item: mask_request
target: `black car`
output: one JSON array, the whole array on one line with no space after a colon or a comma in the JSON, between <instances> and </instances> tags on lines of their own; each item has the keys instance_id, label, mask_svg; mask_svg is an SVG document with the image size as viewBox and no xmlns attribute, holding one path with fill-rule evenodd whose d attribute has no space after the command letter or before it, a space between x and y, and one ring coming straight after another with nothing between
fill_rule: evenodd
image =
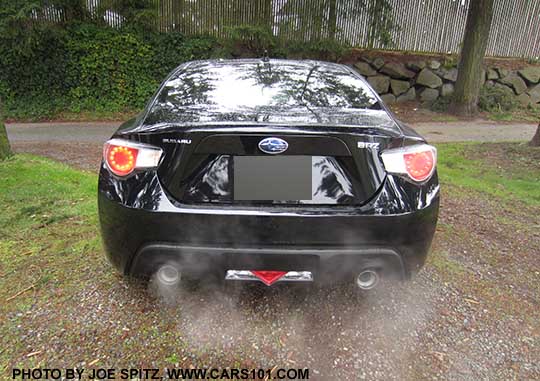
<instances>
[{"instance_id":1,"label":"black car","mask_svg":"<svg viewBox=\"0 0 540 381\"><path fill-rule=\"evenodd\" d=\"M414 131L397 120L363 78L347 66L325 62L258 59L197 61L183 64L171 73L139 116L123 124L105 145L99 179L99 213L103 240L110 262L124 274L151 276L166 284L177 284L181 275L193 278L217 277L228 280L256 280L264 283L314 281L318 282L353 281L362 289L374 288L381 276L408 278L424 265L436 226L439 203L439 185L436 170L436 150Z\"/></svg>"}]
</instances>

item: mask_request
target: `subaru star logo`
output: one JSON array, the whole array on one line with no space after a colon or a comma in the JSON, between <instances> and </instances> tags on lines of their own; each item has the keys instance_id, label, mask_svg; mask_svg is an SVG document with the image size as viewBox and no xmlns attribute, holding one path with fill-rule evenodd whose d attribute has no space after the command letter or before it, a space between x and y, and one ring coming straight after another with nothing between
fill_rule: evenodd
<instances>
[{"instance_id":1,"label":"subaru star logo","mask_svg":"<svg viewBox=\"0 0 540 381\"><path fill-rule=\"evenodd\" d=\"M283 152L287 150L289 144L284 140L279 138L273 137L269 137L271 138L266 138L260 141L258 145L259 149L263 152L270 154L278 154Z\"/></svg>"}]
</instances>

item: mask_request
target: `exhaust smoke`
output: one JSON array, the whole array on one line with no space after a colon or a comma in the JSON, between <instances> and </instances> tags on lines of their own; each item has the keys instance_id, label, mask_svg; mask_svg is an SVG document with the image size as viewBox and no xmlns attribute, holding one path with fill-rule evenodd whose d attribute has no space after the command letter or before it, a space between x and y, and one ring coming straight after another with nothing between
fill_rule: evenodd
<instances>
[{"instance_id":1,"label":"exhaust smoke","mask_svg":"<svg viewBox=\"0 0 540 381\"><path fill-rule=\"evenodd\" d=\"M149 283L149 292L161 299L165 304L174 305L177 299L180 286L181 274L180 268L175 264L167 263L160 266L152 276Z\"/></svg>"}]
</instances>

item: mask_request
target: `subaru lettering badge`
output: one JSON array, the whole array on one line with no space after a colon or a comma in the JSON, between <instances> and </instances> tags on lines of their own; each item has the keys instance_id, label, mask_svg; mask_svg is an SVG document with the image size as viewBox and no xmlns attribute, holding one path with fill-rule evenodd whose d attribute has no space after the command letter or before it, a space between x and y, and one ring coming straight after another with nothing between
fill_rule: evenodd
<instances>
[{"instance_id":1,"label":"subaru lettering badge","mask_svg":"<svg viewBox=\"0 0 540 381\"><path fill-rule=\"evenodd\" d=\"M288 143L284 140L279 138L273 137L269 137L271 138L266 138L260 141L258 145L259 149L263 152L270 154L278 154L282 153L288 149Z\"/></svg>"}]
</instances>

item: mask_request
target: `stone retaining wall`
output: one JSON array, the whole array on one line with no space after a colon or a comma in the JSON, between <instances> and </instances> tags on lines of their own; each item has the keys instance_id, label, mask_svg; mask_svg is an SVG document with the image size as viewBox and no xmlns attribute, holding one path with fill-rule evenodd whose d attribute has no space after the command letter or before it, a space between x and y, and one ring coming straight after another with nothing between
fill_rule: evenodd
<instances>
[{"instance_id":1,"label":"stone retaining wall","mask_svg":"<svg viewBox=\"0 0 540 381\"><path fill-rule=\"evenodd\" d=\"M352 66L369 81L371 85L379 94L385 103L389 104L400 102L419 100L423 102L432 102L441 97L449 97L454 91L454 86L457 79L458 70L455 66L451 67L445 66L438 60L417 61L406 63L387 62L382 58L364 58ZM540 106L540 66L532 66L514 71L496 67L490 67L485 71L484 86L496 86L513 95L523 106L532 105Z\"/></svg>"}]
</instances>

